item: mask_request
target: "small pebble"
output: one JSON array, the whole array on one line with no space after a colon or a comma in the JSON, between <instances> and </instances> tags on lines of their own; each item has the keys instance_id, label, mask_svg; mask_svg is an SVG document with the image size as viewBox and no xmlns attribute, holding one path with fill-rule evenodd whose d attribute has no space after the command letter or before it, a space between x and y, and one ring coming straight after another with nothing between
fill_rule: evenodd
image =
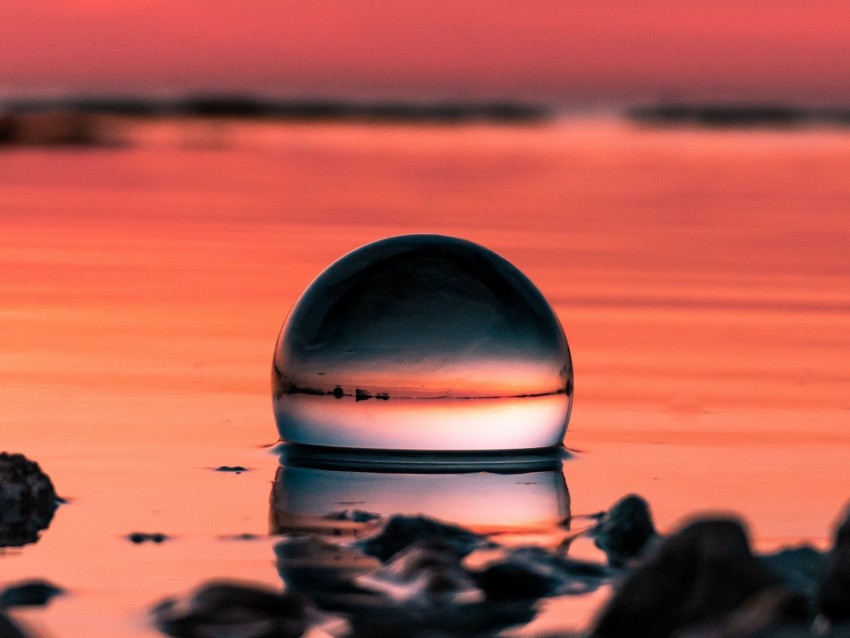
<instances>
[{"instance_id":1,"label":"small pebble","mask_svg":"<svg viewBox=\"0 0 850 638\"><path fill-rule=\"evenodd\" d=\"M235 534L231 535L227 535L219 537L220 539L225 540L248 541L252 541L257 540L261 537L256 534L246 532L246 533Z\"/></svg>"},{"instance_id":2,"label":"small pebble","mask_svg":"<svg viewBox=\"0 0 850 638\"><path fill-rule=\"evenodd\" d=\"M170 538L166 534L160 533L133 532L127 535L127 539L131 541L132 543L137 544L148 542L159 544Z\"/></svg>"}]
</instances>

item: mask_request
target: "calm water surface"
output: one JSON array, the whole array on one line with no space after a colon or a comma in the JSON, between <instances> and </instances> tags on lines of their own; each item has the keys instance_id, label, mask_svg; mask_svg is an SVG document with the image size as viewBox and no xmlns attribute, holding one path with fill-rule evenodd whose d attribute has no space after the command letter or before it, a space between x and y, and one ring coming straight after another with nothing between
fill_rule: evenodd
<instances>
[{"instance_id":1,"label":"calm water surface","mask_svg":"<svg viewBox=\"0 0 850 638\"><path fill-rule=\"evenodd\" d=\"M273 549L277 536L346 497L332 473L282 465L268 447L276 438L269 384L272 349L283 319L298 295L329 262L363 243L395 234L425 232L462 236L497 251L526 273L552 303L566 329L575 365L576 391L563 471L540 470L528 480L401 477L393 481L361 475L377 512L416 504L446 518L461 517L439 495L452 484L470 525L550 542L560 533L552 524L567 508L574 514L599 511L630 491L646 496L662 532L699 511L734 511L746 516L756 546L765 549L806 540L823 546L835 517L850 496L845 478L850 437L850 134L826 129L794 132L654 131L603 120L517 128L323 125L150 125L132 131L139 144L127 149L4 149L0 158L0 449L22 452L41 463L69 504L61 506L39 543L0 553L0 582L46 577L70 591L47 608L17 614L48 637L155 636L146 612L154 602L220 576L281 586ZM586 624L605 592L581 600L552 600L520 635ZM131 544L124 536L135 531L168 533L163 544ZM249 468L239 475L211 471L222 464ZM588 544L575 544L577 555L595 556Z\"/></svg>"}]
</instances>

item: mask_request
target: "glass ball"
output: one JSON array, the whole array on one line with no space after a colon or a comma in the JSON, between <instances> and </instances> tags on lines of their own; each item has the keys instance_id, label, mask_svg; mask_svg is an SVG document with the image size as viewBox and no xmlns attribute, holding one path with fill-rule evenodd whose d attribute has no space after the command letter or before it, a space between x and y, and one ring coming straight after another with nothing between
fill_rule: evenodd
<instances>
[{"instance_id":1,"label":"glass ball","mask_svg":"<svg viewBox=\"0 0 850 638\"><path fill-rule=\"evenodd\" d=\"M340 258L319 275L301 296L286 319L276 344L272 368L273 406L280 436L286 443L375 450L444 451L484 451L538 449L561 444L568 424L573 392L573 369L566 337L557 316L537 288L512 264L488 249L465 240L436 235L408 235L372 242Z\"/></svg>"}]
</instances>

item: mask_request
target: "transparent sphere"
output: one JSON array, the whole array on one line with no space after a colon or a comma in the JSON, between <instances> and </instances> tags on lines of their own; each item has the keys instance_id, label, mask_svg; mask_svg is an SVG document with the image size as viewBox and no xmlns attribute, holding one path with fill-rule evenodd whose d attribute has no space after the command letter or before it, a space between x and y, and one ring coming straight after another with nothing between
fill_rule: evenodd
<instances>
[{"instance_id":1,"label":"transparent sphere","mask_svg":"<svg viewBox=\"0 0 850 638\"><path fill-rule=\"evenodd\" d=\"M275 347L272 375L274 412L282 440L309 445L380 450L441 451L483 451L532 449L560 445L566 430L572 401L573 373L568 344L557 316L538 290L517 268L491 251L469 241L436 235L408 235L377 241L349 253L328 267L304 292L287 317Z\"/></svg>"}]
</instances>

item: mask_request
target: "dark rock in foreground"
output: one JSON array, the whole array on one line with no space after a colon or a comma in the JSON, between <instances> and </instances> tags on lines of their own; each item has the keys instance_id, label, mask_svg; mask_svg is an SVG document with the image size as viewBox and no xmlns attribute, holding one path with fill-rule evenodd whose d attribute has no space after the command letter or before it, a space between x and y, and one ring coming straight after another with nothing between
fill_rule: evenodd
<instances>
[{"instance_id":1,"label":"dark rock in foreground","mask_svg":"<svg viewBox=\"0 0 850 638\"><path fill-rule=\"evenodd\" d=\"M836 530L832 549L828 554L819 581L817 599L818 610L833 622L850 622L850 508L845 513Z\"/></svg>"},{"instance_id":2,"label":"dark rock in foreground","mask_svg":"<svg viewBox=\"0 0 850 638\"><path fill-rule=\"evenodd\" d=\"M595 590L610 579L612 570L601 564L578 560L558 555L540 547L521 547L508 552L504 559L490 563L474 575L477 581L489 600L521 600L556 595L581 595Z\"/></svg>"},{"instance_id":3,"label":"dark rock in foreground","mask_svg":"<svg viewBox=\"0 0 850 638\"><path fill-rule=\"evenodd\" d=\"M451 546L458 556L465 556L484 541L481 536L461 527L444 523L422 516L405 516L400 515L391 517L379 533L358 543L359 548L366 554L377 557L382 561L386 561L398 552L419 541L440 541Z\"/></svg>"},{"instance_id":4,"label":"dark rock in foreground","mask_svg":"<svg viewBox=\"0 0 850 638\"><path fill-rule=\"evenodd\" d=\"M631 494L622 498L607 511L590 534L595 537L595 543L606 555L611 566L617 568L624 567L629 560L640 556L657 537L647 501L638 495Z\"/></svg>"},{"instance_id":5,"label":"dark rock in foreground","mask_svg":"<svg viewBox=\"0 0 850 638\"><path fill-rule=\"evenodd\" d=\"M746 533L737 520L718 518L697 520L663 541L644 563L626 578L600 615L591 634L599 638L624 638L638 636L645 638L665 638L692 625L715 622L738 607L754 594L777 584L777 578L751 553Z\"/></svg>"},{"instance_id":6,"label":"dark rock in foreground","mask_svg":"<svg viewBox=\"0 0 850 638\"><path fill-rule=\"evenodd\" d=\"M275 546L276 561L279 574L289 589L306 595L323 609L335 611L346 611L362 602L364 591L355 582L355 578L371 572L380 567L380 563L376 558L365 555L355 548L325 541L319 538L310 536L301 537L297 536L282 541Z\"/></svg>"},{"instance_id":7,"label":"dark rock in foreground","mask_svg":"<svg viewBox=\"0 0 850 638\"><path fill-rule=\"evenodd\" d=\"M482 594L468 573L462 567L455 547L443 541L434 540L415 543L397 554L383 567L358 578L357 583L362 587L382 594L392 600L419 608L449 607L470 602L476 602L482 598Z\"/></svg>"},{"instance_id":8,"label":"dark rock in foreground","mask_svg":"<svg viewBox=\"0 0 850 638\"><path fill-rule=\"evenodd\" d=\"M350 637L384 636L425 637L450 636L477 637L494 636L506 627L528 623L536 613L537 597L518 590L515 583L506 587L504 596L491 596L482 588L475 575L463 566L463 554L453 542L439 539L417 541L396 553L383 565L374 557L365 555L354 547L337 545L311 537L294 537L283 541L275 547L279 570L288 590L305 594L323 610L345 614L351 625Z\"/></svg>"},{"instance_id":9,"label":"dark rock in foreground","mask_svg":"<svg viewBox=\"0 0 850 638\"><path fill-rule=\"evenodd\" d=\"M40 532L48 527L59 502L58 498L51 480L41 469L38 464L21 455L2 452L0 456L0 547L21 546L36 542L39 538Z\"/></svg>"},{"instance_id":10,"label":"dark rock in foreground","mask_svg":"<svg viewBox=\"0 0 850 638\"><path fill-rule=\"evenodd\" d=\"M47 604L53 597L63 594L64 590L44 580L33 580L16 584L8 587L0 592L0 609L21 606L42 606Z\"/></svg>"},{"instance_id":11,"label":"dark rock in foreground","mask_svg":"<svg viewBox=\"0 0 850 638\"><path fill-rule=\"evenodd\" d=\"M530 566L517 562L506 561L489 565L476 574L476 582L478 586L484 593L487 599L493 601L503 601L529 599L537 599L551 594L556 589L556 582L554 578Z\"/></svg>"},{"instance_id":12,"label":"dark rock in foreground","mask_svg":"<svg viewBox=\"0 0 850 638\"><path fill-rule=\"evenodd\" d=\"M780 587L772 587L758 592L745 601L742 605L716 622L676 633L674 638L765 638L777 632L794 631L808 631L812 618L808 601L802 596Z\"/></svg>"},{"instance_id":13,"label":"dark rock in foreground","mask_svg":"<svg viewBox=\"0 0 850 638\"><path fill-rule=\"evenodd\" d=\"M618 577L623 579L589 631L592 638L850 638L850 510L836 530L834 547L827 555L810 546L791 547L761 557L753 555L742 522L729 518L697 519L663 540L656 533L645 500L628 495L605 513L591 533L607 555L609 564L577 560L543 547L503 547L467 529L419 516L393 516L376 535L348 544L307 536L286 537L274 549L287 593L226 583L209 583L186 601L166 600L153 611L158 629L178 638L265 638L297 636L315 627L323 611L345 615L331 633L348 638L403 636L412 638L493 637L509 626L525 624L534 619L541 598L585 594ZM373 516L354 510L333 514L345 520ZM485 549L468 558L471 551Z\"/></svg>"},{"instance_id":14,"label":"dark rock in foreground","mask_svg":"<svg viewBox=\"0 0 850 638\"><path fill-rule=\"evenodd\" d=\"M159 630L176 638L230 638L236 636L243 638L295 638L305 633L311 623L311 618L314 614L312 606L305 597L292 593L281 593L267 588L226 582L213 582L202 586L186 600L168 599L156 606L152 612L155 624Z\"/></svg>"},{"instance_id":15,"label":"dark rock in foreground","mask_svg":"<svg viewBox=\"0 0 850 638\"><path fill-rule=\"evenodd\" d=\"M825 554L806 544L798 547L786 548L774 553L760 556L765 565L779 578L783 586L790 591L800 595L812 602L813 610L819 575L824 564Z\"/></svg>"},{"instance_id":16,"label":"dark rock in foreground","mask_svg":"<svg viewBox=\"0 0 850 638\"><path fill-rule=\"evenodd\" d=\"M7 616L4 613L0 612L0 638L28 638L27 634L13 621Z\"/></svg>"}]
</instances>

